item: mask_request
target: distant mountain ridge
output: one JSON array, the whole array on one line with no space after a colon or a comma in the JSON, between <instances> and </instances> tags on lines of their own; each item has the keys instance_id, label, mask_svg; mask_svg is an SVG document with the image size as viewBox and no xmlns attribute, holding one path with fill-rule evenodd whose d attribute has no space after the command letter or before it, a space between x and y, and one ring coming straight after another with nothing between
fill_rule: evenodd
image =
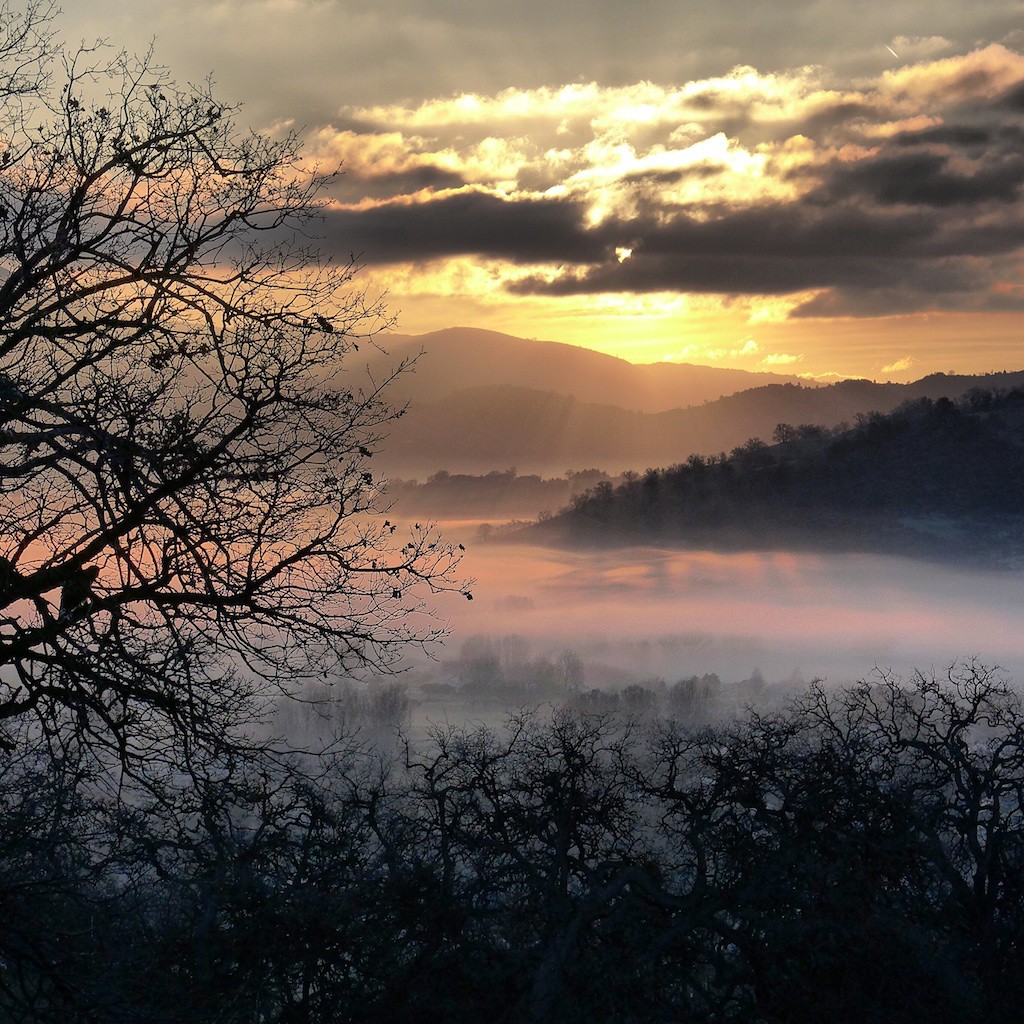
<instances>
[{"instance_id":1,"label":"distant mountain ridge","mask_svg":"<svg viewBox=\"0 0 1024 1024\"><path fill-rule=\"evenodd\" d=\"M379 342L386 354L371 359L371 369L378 377L402 359L424 353L410 373L399 378L389 390L396 397L417 402L439 401L463 390L485 386L512 386L573 396L578 402L614 406L626 410L655 413L699 404L757 386L800 381L797 376L669 362L638 364L582 347L562 343L519 338L498 332L474 328L456 327L417 336L393 334L380 336Z\"/></svg>"},{"instance_id":2,"label":"distant mountain ridge","mask_svg":"<svg viewBox=\"0 0 1024 1024\"><path fill-rule=\"evenodd\" d=\"M653 414L581 401L567 394L510 386L484 386L457 391L438 402L413 402L408 414L396 423L384 448L383 465L395 475L424 476L439 470L476 474L514 466L521 472L555 474L592 467L614 472L680 463L692 454L708 455L730 450L752 437L770 438L778 423L805 424L832 427L872 412L889 412L907 400L957 398L974 388L1007 389L1024 386L1024 371L974 376L934 374L909 384L880 384L864 380L848 380L831 385L814 387L788 383L758 387L695 406Z\"/></svg>"}]
</instances>

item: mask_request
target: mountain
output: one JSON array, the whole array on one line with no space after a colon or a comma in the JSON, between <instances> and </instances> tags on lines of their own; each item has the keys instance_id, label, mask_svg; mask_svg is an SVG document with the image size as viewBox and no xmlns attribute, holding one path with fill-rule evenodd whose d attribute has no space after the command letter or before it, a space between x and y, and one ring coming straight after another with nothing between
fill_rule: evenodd
<instances>
[{"instance_id":1,"label":"mountain","mask_svg":"<svg viewBox=\"0 0 1024 1024\"><path fill-rule=\"evenodd\" d=\"M527 531L521 539L634 544L653 540L716 548L816 547L826 549L880 550L913 555L969 556L1014 565L1024 559L1024 389L995 393L977 389L958 402L925 398L909 401L890 414L863 417L855 428L835 431L811 427L780 429L776 445L750 442L726 457L696 458L683 465L633 476L617 487L605 482L573 501L570 508Z\"/></svg>"},{"instance_id":2,"label":"mountain","mask_svg":"<svg viewBox=\"0 0 1024 1024\"><path fill-rule=\"evenodd\" d=\"M402 376L389 387L389 395L402 401L431 402L442 400L459 391L486 386L511 386L572 396L578 401L650 413L695 405L759 385L799 381L798 377L678 363L636 364L582 347L547 341L528 340L488 330L459 327L417 336L385 335L377 339L386 353L372 357L369 368L378 379L402 359L420 356L411 372Z\"/></svg>"},{"instance_id":3,"label":"mountain","mask_svg":"<svg viewBox=\"0 0 1024 1024\"><path fill-rule=\"evenodd\" d=\"M850 380L823 387L789 383L754 388L699 405L656 413L645 413L616 406L585 402L564 393L505 385L480 386L456 391L439 401L413 401L408 414L394 425L381 457L384 468L393 475L422 476L441 470L463 473L482 473L515 465L520 472L561 475L568 469L601 468L610 472L683 462L691 454L707 455L730 450L752 437L771 438L777 423L806 424L833 427L871 412L888 412L907 400L957 398L975 388L1010 388L1024 386L1023 372L974 376L932 375L910 384L879 384L864 380Z\"/></svg>"}]
</instances>

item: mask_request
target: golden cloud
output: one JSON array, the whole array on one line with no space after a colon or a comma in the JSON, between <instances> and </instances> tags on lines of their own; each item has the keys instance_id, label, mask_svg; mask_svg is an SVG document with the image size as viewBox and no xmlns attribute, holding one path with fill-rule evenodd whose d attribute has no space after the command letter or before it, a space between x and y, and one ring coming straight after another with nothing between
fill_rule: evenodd
<instances>
[{"instance_id":1,"label":"golden cloud","mask_svg":"<svg viewBox=\"0 0 1024 1024\"><path fill-rule=\"evenodd\" d=\"M1024 80L1024 56L997 44L957 56L942 56L944 39L896 39L918 61L839 88L821 67L765 75L750 67L673 86L646 81L611 87L590 83L431 98L417 104L346 108L311 140L321 162L342 164L345 172L334 195L328 227L343 249L365 252L392 295L437 300L457 296L496 306L514 296L516 304L623 320L624 310L694 319L690 304L699 296L718 296L733 331L755 325L759 331L801 319L900 316L921 309L1007 311L1024 303L1011 266L1020 245L1021 158L1013 149L1016 89ZM717 329L713 338L691 337L680 358L745 359L767 367L794 365L804 357L789 351L745 351Z\"/></svg>"},{"instance_id":2,"label":"golden cloud","mask_svg":"<svg viewBox=\"0 0 1024 1024\"><path fill-rule=\"evenodd\" d=\"M1024 80L1024 56L1000 44L992 44L967 54L933 61L927 61L884 73L877 87L877 94L881 101L895 109L916 112L934 105L962 104L970 101L993 100L1012 86Z\"/></svg>"},{"instance_id":3,"label":"golden cloud","mask_svg":"<svg viewBox=\"0 0 1024 1024\"><path fill-rule=\"evenodd\" d=\"M886 373L891 373L904 372L908 370L914 365L915 361L913 357L908 356L899 359L887 365L881 366L881 372Z\"/></svg>"},{"instance_id":4,"label":"golden cloud","mask_svg":"<svg viewBox=\"0 0 1024 1024\"><path fill-rule=\"evenodd\" d=\"M609 88L594 82L426 99L413 107L399 104L344 109L341 115L364 128L322 128L310 141L319 159L341 164L356 183L411 175L416 192L416 173L437 172L440 180L427 186L447 190L461 182L513 196L528 193L579 198L588 205L590 222L597 225L610 216L633 217L641 207L708 208L794 200L814 185L813 169L837 158L849 162L872 158L879 140L941 124L944 106L994 98L1024 78L1024 56L995 43L964 55L919 61L842 91L828 85L824 69L810 67L768 75L743 65L724 75L671 87L646 81ZM944 39L897 39L910 54L941 51ZM745 126L743 140L724 125ZM824 125L810 134L802 125Z\"/></svg>"}]
</instances>

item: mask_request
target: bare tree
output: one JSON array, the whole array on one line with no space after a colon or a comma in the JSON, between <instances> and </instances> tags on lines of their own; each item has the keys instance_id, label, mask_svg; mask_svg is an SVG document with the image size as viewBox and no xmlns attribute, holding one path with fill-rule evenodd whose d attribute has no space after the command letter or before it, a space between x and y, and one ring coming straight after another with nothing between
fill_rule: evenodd
<instances>
[{"instance_id":1,"label":"bare tree","mask_svg":"<svg viewBox=\"0 0 1024 1024\"><path fill-rule=\"evenodd\" d=\"M7 3L0 6L0 95L8 105L19 97L37 96L46 80L47 67L55 52L50 23L57 9L53 0L30 0L22 10ZM5 112L8 118L15 108L11 107Z\"/></svg>"},{"instance_id":2,"label":"bare tree","mask_svg":"<svg viewBox=\"0 0 1024 1024\"><path fill-rule=\"evenodd\" d=\"M427 591L455 587L453 550L421 526L402 537L377 511L378 489L369 462L393 417L377 380L360 385L350 366L359 342L387 324L383 309L351 286L357 260L334 266L310 248L305 232L318 213L323 176L302 163L296 138L273 139L244 131L207 85L180 88L149 58L55 48L48 32L50 7L34 3L24 15L0 6L0 713L1 723L29 712L49 731L63 719L130 759L170 733L218 744L255 713L267 685L288 688L311 676L387 666L402 645L434 636L433 624L413 629L409 617Z\"/></svg>"}]
</instances>

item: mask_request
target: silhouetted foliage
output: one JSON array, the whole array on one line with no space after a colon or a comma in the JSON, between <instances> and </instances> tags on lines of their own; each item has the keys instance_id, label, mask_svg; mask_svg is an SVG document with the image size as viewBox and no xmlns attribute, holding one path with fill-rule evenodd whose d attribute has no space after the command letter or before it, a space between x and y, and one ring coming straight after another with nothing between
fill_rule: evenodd
<instances>
[{"instance_id":1,"label":"silhouetted foliage","mask_svg":"<svg viewBox=\"0 0 1024 1024\"><path fill-rule=\"evenodd\" d=\"M272 702L316 680L390 666L401 651L442 632L427 616L410 625L424 590L452 587L457 553L419 525L403 538L376 512L377 486L369 464L392 414L383 397L386 380L360 391L346 370L359 341L388 323L380 308L349 287L357 265L330 266L306 242L324 180L301 164L295 137L277 141L243 131L207 85L180 88L151 59L59 47L49 28L56 8L38 1L21 10L0 2L0 765L0 1015L10 1021L247 1020L266 973L279 965L277 1019L286 1020L303 972L278 954L317 933L317 911L337 912L326 887L313 896L310 878L354 855L352 843L314 845L348 826L330 815L316 780L325 763L287 750L266 731ZM369 719L390 725L404 714L402 691L384 687L366 702Z\"/></svg>"},{"instance_id":2,"label":"silhouetted foliage","mask_svg":"<svg viewBox=\"0 0 1024 1024\"><path fill-rule=\"evenodd\" d=\"M643 730L604 716L570 711L515 716L501 729L443 727L386 755L349 743L321 762L315 784L296 761L236 758L193 776L170 770L120 801L105 784L106 771L87 747L61 760L5 753L0 785L6 825L0 840L0 898L4 912L0 1012L13 1021L479 1021L568 1021L915 1022L1003 1023L1017 1020L1022 990L1018 956L1024 931L1024 709L1016 692L985 669L966 664L942 678L920 676L906 683L885 674L844 692L814 687L783 710L701 730L653 719Z\"/></svg>"},{"instance_id":3,"label":"silhouetted foliage","mask_svg":"<svg viewBox=\"0 0 1024 1024\"><path fill-rule=\"evenodd\" d=\"M47 735L69 726L107 746L126 768L168 741L230 746L259 712L252 700L327 672L338 676L364 665L384 668L407 642L433 635L409 626L419 584L448 587L455 554L424 528L413 529L403 545L375 512L378 490L369 463L392 416L379 385L360 391L345 368L361 338L388 322L350 286L356 265L328 265L308 246L302 231L317 214L322 179L301 166L295 137L279 142L245 132L207 86L180 88L148 59L54 50L46 31L50 8L35 3L24 17L0 7L0 269L0 454L0 610L0 725L28 713Z\"/></svg>"},{"instance_id":4,"label":"silhouetted foliage","mask_svg":"<svg viewBox=\"0 0 1024 1024\"><path fill-rule=\"evenodd\" d=\"M920 553L967 554L998 558L1019 553L1020 513L1024 499L1024 391L985 392L975 389L959 402L923 398L903 405L893 413L861 415L854 427L829 430L810 425L778 424L771 447L755 437L726 456L690 456L686 463L637 475L625 474L617 488L607 482L574 499L566 510L535 529L545 535L574 540L616 540L645 535L713 546L744 547L823 545Z\"/></svg>"}]
</instances>

